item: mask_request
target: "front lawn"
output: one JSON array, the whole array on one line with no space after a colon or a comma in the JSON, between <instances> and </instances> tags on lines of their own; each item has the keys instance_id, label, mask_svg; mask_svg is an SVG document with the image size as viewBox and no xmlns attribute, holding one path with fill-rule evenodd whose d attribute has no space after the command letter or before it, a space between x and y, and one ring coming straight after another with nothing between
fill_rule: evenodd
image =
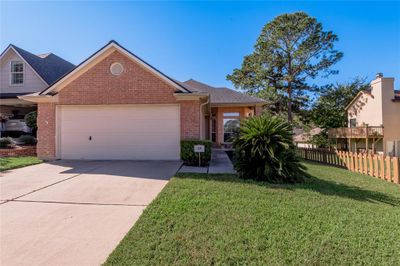
<instances>
[{"instance_id":1,"label":"front lawn","mask_svg":"<svg viewBox=\"0 0 400 266\"><path fill-rule=\"evenodd\" d=\"M150 205L107 260L106 265L199 265L224 264L283 265L291 264L304 265L400 265L400 186L342 169L310 163L307 163L308 171L314 177L299 185L274 185L241 180L233 175L204 175L187 174L174 177L155 200Z\"/></svg>"},{"instance_id":2,"label":"front lawn","mask_svg":"<svg viewBox=\"0 0 400 266\"><path fill-rule=\"evenodd\" d=\"M39 159L36 157L28 156L26 157L10 157L0 158L0 171L3 171L12 169L19 168L31 165L37 164L42 162L43 161Z\"/></svg>"}]
</instances>

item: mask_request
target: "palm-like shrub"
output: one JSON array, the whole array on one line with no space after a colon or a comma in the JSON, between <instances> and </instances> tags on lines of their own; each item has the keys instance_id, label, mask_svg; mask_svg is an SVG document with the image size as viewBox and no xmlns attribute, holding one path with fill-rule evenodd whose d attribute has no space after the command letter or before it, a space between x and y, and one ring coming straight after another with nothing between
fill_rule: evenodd
<instances>
[{"instance_id":1,"label":"palm-like shrub","mask_svg":"<svg viewBox=\"0 0 400 266\"><path fill-rule=\"evenodd\" d=\"M306 175L305 168L300 162L295 152L295 146L293 142L293 137L292 128L290 124L281 118L269 115L250 118L242 121L239 133L235 138L233 143L235 151L235 168L238 172L241 178L248 179L262 180L274 183L294 183L303 181Z\"/></svg>"}]
</instances>

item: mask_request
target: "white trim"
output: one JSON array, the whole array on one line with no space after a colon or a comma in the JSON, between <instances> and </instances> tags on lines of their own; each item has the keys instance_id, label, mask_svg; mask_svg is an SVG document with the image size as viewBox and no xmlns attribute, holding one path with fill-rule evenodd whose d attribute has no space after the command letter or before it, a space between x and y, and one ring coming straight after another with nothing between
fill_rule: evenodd
<instances>
[{"instance_id":1,"label":"white trim","mask_svg":"<svg viewBox=\"0 0 400 266\"><path fill-rule=\"evenodd\" d=\"M43 102L50 102L57 103L58 101L58 95L50 96L52 95L38 95L37 93L33 93L33 94L24 95L20 96L16 96L20 99L27 101L36 103Z\"/></svg>"},{"instance_id":2,"label":"white trim","mask_svg":"<svg viewBox=\"0 0 400 266\"><path fill-rule=\"evenodd\" d=\"M78 72L96 59L110 49L113 48L117 50L143 67L159 77L166 82L181 91L186 93L188 92L171 80L144 62L115 43L111 42L93 55L85 62L77 67L72 71L45 90L42 94L47 94L54 90L58 91L64 87L61 87L57 90L57 86L61 84L68 79L71 78ZM78 75L75 79L79 77Z\"/></svg>"},{"instance_id":3,"label":"white trim","mask_svg":"<svg viewBox=\"0 0 400 266\"><path fill-rule=\"evenodd\" d=\"M18 53L16 49L15 50L11 44L7 50L3 52L2 57L1 55L0 60L7 54L10 49L12 49L20 58L25 64L29 66L32 71L37 75L42 82L44 82L45 85L49 85L36 71L22 56Z\"/></svg>"}]
</instances>

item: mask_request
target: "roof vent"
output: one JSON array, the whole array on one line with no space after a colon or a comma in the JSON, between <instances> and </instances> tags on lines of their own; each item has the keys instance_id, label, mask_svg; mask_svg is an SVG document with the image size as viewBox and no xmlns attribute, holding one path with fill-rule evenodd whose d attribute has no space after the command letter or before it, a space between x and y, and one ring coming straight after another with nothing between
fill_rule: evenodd
<instances>
[{"instance_id":1,"label":"roof vent","mask_svg":"<svg viewBox=\"0 0 400 266\"><path fill-rule=\"evenodd\" d=\"M110 73L111 71L112 75L117 75L115 76L121 75L124 70L124 68L122 64L118 62L114 62L116 63L111 64L110 69Z\"/></svg>"},{"instance_id":2,"label":"roof vent","mask_svg":"<svg viewBox=\"0 0 400 266\"><path fill-rule=\"evenodd\" d=\"M376 78L383 78L383 73L377 73L376 76Z\"/></svg>"}]
</instances>

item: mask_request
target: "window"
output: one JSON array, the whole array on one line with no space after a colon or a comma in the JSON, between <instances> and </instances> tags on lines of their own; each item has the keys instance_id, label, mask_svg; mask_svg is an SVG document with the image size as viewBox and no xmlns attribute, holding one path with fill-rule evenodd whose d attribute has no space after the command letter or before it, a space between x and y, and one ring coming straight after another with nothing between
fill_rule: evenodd
<instances>
[{"instance_id":1,"label":"window","mask_svg":"<svg viewBox=\"0 0 400 266\"><path fill-rule=\"evenodd\" d=\"M239 112L226 112L228 113L223 113L223 116L226 117L239 117Z\"/></svg>"},{"instance_id":2,"label":"window","mask_svg":"<svg viewBox=\"0 0 400 266\"><path fill-rule=\"evenodd\" d=\"M239 119L233 118L225 118L223 119L224 131L224 142L232 142L232 138L239 128Z\"/></svg>"},{"instance_id":3,"label":"window","mask_svg":"<svg viewBox=\"0 0 400 266\"><path fill-rule=\"evenodd\" d=\"M357 127L356 118L351 118L349 122L350 122L350 127L353 128Z\"/></svg>"},{"instance_id":4,"label":"window","mask_svg":"<svg viewBox=\"0 0 400 266\"><path fill-rule=\"evenodd\" d=\"M24 80L24 66L23 62L19 61L12 61L11 64L11 85L22 85Z\"/></svg>"},{"instance_id":5,"label":"window","mask_svg":"<svg viewBox=\"0 0 400 266\"><path fill-rule=\"evenodd\" d=\"M110 70L111 74L117 76L122 74L124 70L124 68L122 64L117 62L116 62L112 64L111 63Z\"/></svg>"},{"instance_id":6,"label":"window","mask_svg":"<svg viewBox=\"0 0 400 266\"><path fill-rule=\"evenodd\" d=\"M223 120L224 138L224 142L228 142L226 143L232 142L232 138L238 130L239 128L239 116L240 116L239 112L225 112L227 113L223 113Z\"/></svg>"}]
</instances>

